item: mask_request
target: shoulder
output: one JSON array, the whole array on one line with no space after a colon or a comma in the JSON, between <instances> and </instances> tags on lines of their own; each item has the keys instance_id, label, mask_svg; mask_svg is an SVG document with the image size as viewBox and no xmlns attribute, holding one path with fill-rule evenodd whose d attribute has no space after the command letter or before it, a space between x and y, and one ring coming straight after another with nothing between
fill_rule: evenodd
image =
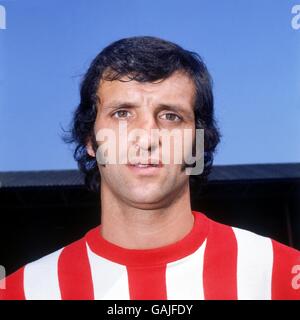
<instances>
[{"instance_id":1,"label":"shoulder","mask_svg":"<svg viewBox=\"0 0 300 320\"><path fill-rule=\"evenodd\" d=\"M208 238L211 238L213 240L218 237L227 240L231 237L235 240L236 244L240 250L245 250L249 252L249 250L258 250L262 251L271 250L275 258L282 259L289 257L289 259L294 259L298 261L300 254L298 250L283 244L269 237L258 234L252 231L233 226L228 225L218 222L206 217L209 222L209 229Z\"/></svg>"},{"instance_id":2,"label":"shoulder","mask_svg":"<svg viewBox=\"0 0 300 320\"><path fill-rule=\"evenodd\" d=\"M3 281L2 289L0 289L0 300L13 300L36 299L43 299L43 297L47 297L47 299L60 299L60 292L59 281L61 265L63 264L65 259L69 260L72 259L72 262L78 261L79 256L84 252L85 247L85 243L82 238L39 259L27 264L13 273L6 277ZM48 295L51 291L51 296Z\"/></svg>"},{"instance_id":3,"label":"shoulder","mask_svg":"<svg viewBox=\"0 0 300 320\"><path fill-rule=\"evenodd\" d=\"M269 237L260 235L254 232L244 229L237 227L227 225L208 219L210 227L209 233L208 237L214 238L221 235L224 240L228 240L230 237L234 239L238 250L241 255L243 251L251 260L251 253L255 253L256 258L259 254L263 259L267 255L271 256L273 263L277 264L282 261L292 261L296 264L300 264L300 251L294 248L290 247L275 240Z\"/></svg>"},{"instance_id":4,"label":"shoulder","mask_svg":"<svg viewBox=\"0 0 300 320\"><path fill-rule=\"evenodd\" d=\"M228 250L235 250L239 252L239 254L246 253L249 259L251 259L251 254L254 250L256 252L255 256L260 253L263 254L270 250L270 253L273 249L272 244L272 239L268 237L260 235L251 231L218 222L211 219L207 218L209 222L208 241L216 247L216 249L220 248Z\"/></svg>"},{"instance_id":5,"label":"shoulder","mask_svg":"<svg viewBox=\"0 0 300 320\"><path fill-rule=\"evenodd\" d=\"M210 220L210 230L208 236L208 243L214 243L209 246L214 249L216 258L224 256L227 260L229 256L236 261L237 276L241 282L247 283L247 290L257 282L257 284L264 282L269 284L270 291L269 296L273 299L300 299L300 251L283 244L269 237L263 236L250 231L235 227L229 226Z\"/></svg>"}]
</instances>

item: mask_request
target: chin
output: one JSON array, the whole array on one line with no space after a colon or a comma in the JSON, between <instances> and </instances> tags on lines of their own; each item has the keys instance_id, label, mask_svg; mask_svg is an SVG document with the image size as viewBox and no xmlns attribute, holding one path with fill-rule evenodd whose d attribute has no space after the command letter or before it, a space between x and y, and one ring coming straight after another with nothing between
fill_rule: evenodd
<instances>
[{"instance_id":1,"label":"chin","mask_svg":"<svg viewBox=\"0 0 300 320\"><path fill-rule=\"evenodd\" d=\"M129 200L130 202L138 204L149 204L158 203L165 199L165 195L159 189L153 190L152 191L148 189L148 190L139 189L135 193L133 189L132 192L130 194L126 194L126 196Z\"/></svg>"}]
</instances>

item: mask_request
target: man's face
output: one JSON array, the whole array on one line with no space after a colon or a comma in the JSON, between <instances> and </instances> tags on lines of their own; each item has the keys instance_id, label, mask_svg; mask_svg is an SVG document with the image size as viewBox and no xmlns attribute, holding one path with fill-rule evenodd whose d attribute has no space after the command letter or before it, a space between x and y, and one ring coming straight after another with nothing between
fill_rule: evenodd
<instances>
[{"instance_id":1,"label":"man's face","mask_svg":"<svg viewBox=\"0 0 300 320\"><path fill-rule=\"evenodd\" d=\"M174 143L170 143L171 148L163 151L161 138L155 142L151 141L151 129L159 130L164 129L171 130L176 129L182 132L186 129L191 130L194 138L195 134L195 123L193 106L195 90L193 81L186 75L180 72L176 72L168 78L162 81L153 83L143 83L135 81L109 81L101 80L97 94L99 98L99 103L97 107L97 115L94 128L95 136L101 129L109 129L115 132L117 147L126 145L124 139L127 139L127 149L123 156L128 157L129 151L137 146L136 162L138 162L140 152L148 154L151 159L151 151L157 155L162 162L162 152L170 152L170 163L157 166L144 167L127 164L116 164L98 165L101 176L101 188L108 188L118 199L138 208L158 208L176 200L181 192L187 191L189 177L182 168L183 164L175 164L173 153ZM119 123L126 124L128 133L135 129L143 129L144 134L135 141L129 141L127 137L119 136ZM90 155L96 156L90 144L87 149ZM120 80L128 80L127 76ZM188 149L192 149L192 142Z\"/></svg>"}]
</instances>

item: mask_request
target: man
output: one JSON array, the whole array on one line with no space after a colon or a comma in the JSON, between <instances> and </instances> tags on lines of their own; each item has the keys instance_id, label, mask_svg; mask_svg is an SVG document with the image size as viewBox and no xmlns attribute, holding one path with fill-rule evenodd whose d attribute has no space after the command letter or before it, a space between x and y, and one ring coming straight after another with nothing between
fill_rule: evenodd
<instances>
[{"instance_id":1,"label":"man","mask_svg":"<svg viewBox=\"0 0 300 320\"><path fill-rule=\"evenodd\" d=\"M95 58L86 74L81 86L81 101L74 115L71 141L76 143L75 157L89 187L101 194L101 226L89 231L85 237L37 261L28 264L6 279L6 289L1 291L1 298L8 299L300 299L300 256L299 252L272 240L244 230L223 225L209 219L203 214L191 210L189 181L197 177L185 174L190 166L186 160L186 151L197 148L196 130L204 129L204 166L198 180L204 180L212 165L214 151L219 141L220 136L214 120L213 99L210 76L204 64L198 55L167 41L152 37L134 37L117 41L108 46ZM191 130L193 139L184 141L187 147L181 154L182 163L176 163L174 154L182 149L172 144L170 153L164 146L162 137L151 139L153 130L170 131L174 129L181 133ZM106 157L103 147L105 141L98 134L106 130L115 134L115 147L121 151L115 164L111 161L113 157ZM122 123L128 131L143 130L141 134L132 139L120 133ZM123 162L129 155L129 150L135 150L131 161ZM167 164L161 160L166 154L171 157Z\"/></svg>"}]
</instances>

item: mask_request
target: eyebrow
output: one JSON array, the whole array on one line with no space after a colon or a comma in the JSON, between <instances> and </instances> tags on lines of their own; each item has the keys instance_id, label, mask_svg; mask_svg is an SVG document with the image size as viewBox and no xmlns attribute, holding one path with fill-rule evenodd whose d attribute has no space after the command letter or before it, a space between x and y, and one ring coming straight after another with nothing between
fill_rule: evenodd
<instances>
[{"instance_id":1,"label":"eyebrow","mask_svg":"<svg viewBox=\"0 0 300 320\"><path fill-rule=\"evenodd\" d=\"M189 117L191 117L191 116L190 112L184 109L181 105L171 104L166 104L162 103L157 105L158 111L165 110L173 111L184 114ZM103 107L103 110L107 110L111 109L115 110L116 109L126 108L127 109L140 108L140 105L130 102L114 102Z\"/></svg>"},{"instance_id":2,"label":"eyebrow","mask_svg":"<svg viewBox=\"0 0 300 320\"><path fill-rule=\"evenodd\" d=\"M103 110L111 109L128 108L138 108L139 106L133 103L127 102L113 102L113 103L103 106Z\"/></svg>"}]
</instances>

